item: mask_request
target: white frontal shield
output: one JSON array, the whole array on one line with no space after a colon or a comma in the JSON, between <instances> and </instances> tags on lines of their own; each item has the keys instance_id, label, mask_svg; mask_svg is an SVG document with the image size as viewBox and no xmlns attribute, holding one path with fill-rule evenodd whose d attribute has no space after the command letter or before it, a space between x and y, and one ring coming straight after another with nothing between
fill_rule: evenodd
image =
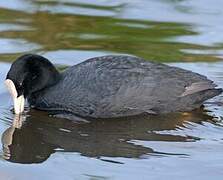
<instances>
[{"instance_id":1,"label":"white frontal shield","mask_svg":"<svg viewBox=\"0 0 223 180\"><path fill-rule=\"evenodd\" d=\"M12 80L8 79L6 79L5 82L5 84L11 95L13 99L14 103L14 110L15 114L20 114L24 111L25 99L23 95L22 95L18 97L17 97L18 95L15 85Z\"/></svg>"}]
</instances>

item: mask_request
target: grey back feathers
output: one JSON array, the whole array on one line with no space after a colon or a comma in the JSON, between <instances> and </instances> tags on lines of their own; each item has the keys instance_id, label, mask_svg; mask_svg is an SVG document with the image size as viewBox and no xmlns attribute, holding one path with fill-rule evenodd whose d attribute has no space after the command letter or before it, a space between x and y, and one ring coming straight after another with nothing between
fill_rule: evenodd
<instances>
[{"instance_id":1,"label":"grey back feathers","mask_svg":"<svg viewBox=\"0 0 223 180\"><path fill-rule=\"evenodd\" d=\"M146 113L151 114L166 113L176 111L189 111L200 106L204 101L221 93L222 89L216 89L214 84L204 76L182 69L144 60L136 57L128 56L104 56L90 59L84 62L69 68L61 75L61 79L57 84L42 91L31 104L39 109L46 110L61 111L78 115L83 117L106 118L136 115Z\"/></svg>"}]
</instances>

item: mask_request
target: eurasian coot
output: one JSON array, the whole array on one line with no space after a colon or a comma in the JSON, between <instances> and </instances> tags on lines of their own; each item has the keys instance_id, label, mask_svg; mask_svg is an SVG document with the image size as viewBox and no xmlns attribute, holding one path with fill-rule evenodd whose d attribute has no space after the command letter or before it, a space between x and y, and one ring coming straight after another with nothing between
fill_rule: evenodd
<instances>
[{"instance_id":1,"label":"eurasian coot","mask_svg":"<svg viewBox=\"0 0 223 180\"><path fill-rule=\"evenodd\" d=\"M27 54L18 58L12 65L6 77L6 84L14 99L14 108L16 115L24 111L24 99L27 99L31 107L38 109L71 116L89 117L98 118L108 118L128 116L143 114L154 114L184 111L190 111L201 106L204 101L221 93L222 89L216 87L212 81L199 74L189 71L159 63L144 60L137 57L121 55L114 55L91 58L79 64L72 66L60 74L51 62L42 56L31 54Z\"/></svg>"}]
</instances>

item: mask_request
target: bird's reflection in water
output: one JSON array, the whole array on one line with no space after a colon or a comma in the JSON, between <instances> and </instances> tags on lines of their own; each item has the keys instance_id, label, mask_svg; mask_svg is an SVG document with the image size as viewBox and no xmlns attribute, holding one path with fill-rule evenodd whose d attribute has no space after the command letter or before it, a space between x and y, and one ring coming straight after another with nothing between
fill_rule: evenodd
<instances>
[{"instance_id":1,"label":"bird's reflection in water","mask_svg":"<svg viewBox=\"0 0 223 180\"><path fill-rule=\"evenodd\" d=\"M156 131L167 130L172 130L180 126L184 126L185 121L200 123L203 121L212 121L213 118L201 110L188 113L178 113L159 116L152 116L148 117L144 116L127 118L99 120L92 120L87 123L85 122L75 122L68 120L49 117L46 113L34 111L31 111L23 124L20 116L15 118L11 126L3 133L2 138L4 157L9 161L19 163L40 163L48 159L51 154L58 151L69 152L77 152L84 156L100 158L101 157L117 157L140 158L144 155L162 155L162 152L155 152L153 149L134 144L129 141L133 140L156 141L164 141L183 142L197 140L197 137L190 137L175 135L164 135L156 133Z\"/></svg>"}]
</instances>

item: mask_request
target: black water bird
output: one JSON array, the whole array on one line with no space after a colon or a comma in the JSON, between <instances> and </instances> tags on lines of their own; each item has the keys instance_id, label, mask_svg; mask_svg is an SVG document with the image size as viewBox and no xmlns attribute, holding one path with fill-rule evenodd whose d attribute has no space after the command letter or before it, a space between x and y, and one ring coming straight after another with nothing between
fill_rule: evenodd
<instances>
[{"instance_id":1,"label":"black water bird","mask_svg":"<svg viewBox=\"0 0 223 180\"><path fill-rule=\"evenodd\" d=\"M120 55L114 55L91 58L79 64L75 65L60 73L49 60L41 56L32 54L27 54L18 58L12 65L8 73L5 81L8 88L14 99L14 109L16 114L21 114L24 110L24 100L27 99L31 107L41 110L52 112L55 114L61 114L66 118L72 118L73 116L97 118L109 118L138 115L141 114L157 114L184 111L190 111L200 107L204 101L222 93L222 88L216 88L215 84L204 76L187 70L155 62L147 61L137 57Z\"/></svg>"}]
</instances>

